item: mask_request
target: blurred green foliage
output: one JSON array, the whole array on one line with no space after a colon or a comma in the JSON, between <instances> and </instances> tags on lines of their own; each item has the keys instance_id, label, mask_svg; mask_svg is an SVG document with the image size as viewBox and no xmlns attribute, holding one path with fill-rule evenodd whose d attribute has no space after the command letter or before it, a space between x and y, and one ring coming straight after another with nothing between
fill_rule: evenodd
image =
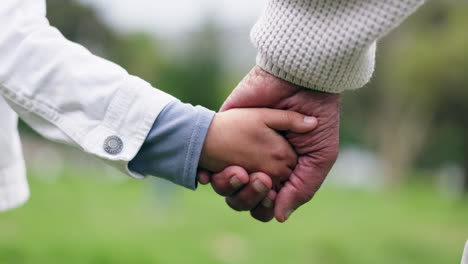
<instances>
[{"instance_id":1,"label":"blurred green foliage","mask_svg":"<svg viewBox=\"0 0 468 264\"><path fill-rule=\"evenodd\" d=\"M168 197L154 196L147 181L134 181L111 183L100 175L87 171L67 171L54 185L38 181L43 173L31 171L33 198L25 207L0 215L0 263L10 264L33 263L86 263L90 264L117 263L274 263L375 264L459 263L468 228L468 203L443 200L433 195L433 190L418 185L408 186L400 191L375 193L336 189L327 186L312 202L300 210L285 224L257 222L249 217L248 213L238 213L227 208L223 199L212 199L217 195L208 187L202 187L195 193L179 188Z\"/></svg>"}]
</instances>

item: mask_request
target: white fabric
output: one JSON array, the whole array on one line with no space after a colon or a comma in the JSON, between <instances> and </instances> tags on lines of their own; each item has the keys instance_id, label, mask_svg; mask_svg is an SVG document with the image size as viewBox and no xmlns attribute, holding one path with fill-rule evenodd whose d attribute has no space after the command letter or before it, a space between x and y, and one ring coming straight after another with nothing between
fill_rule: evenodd
<instances>
[{"instance_id":1,"label":"white fabric","mask_svg":"<svg viewBox=\"0 0 468 264\"><path fill-rule=\"evenodd\" d=\"M461 264L468 264L468 240L465 246L464 252Z\"/></svg>"},{"instance_id":2,"label":"white fabric","mask_svg":"<svg viewBox=\"0 0 468 264\"><path fill-rule=\"evenodd\" d=\"M95 56L81 46L66 40L57 29L50 26L45 16L45 0L2 0L0 8L0 68L0 117L0 211L18 206L26 200L29 193L27 186L19 139L16 126L17 115L46 138L78 147L84 151L100 158L121 170L135 177L141 177L128 171L127 165L139 150L160 111L175 98L151 87L148 83L129 74L119 66ZM110 136L117 136L123 141L123 150L115 155L108 154L103 147L105 140Z\"/></svg>"},{"instance_id":3,"label":"white fabric","mask_svg":"<svg viewBox=\"0 0 468 264\"><path fill-rule=\"evenodd\" d=\"M10 209L25 202L29 196L29 191L26 180L24 161L23 162L20 140L16 129L17 121L17 117L16 113L12 111L2 97L0 96L0 162L0 211Z\"/></svg>"},{"instance_id":4,"label":"white fabric","mask_svg":"<svg viewBox=\"0 0 468 264\"><path fill-rule=\"evenodd\" d=\"M258 50L257 63L263 69L278 77L304 87L334 93L339 93L346 90L360 88L368 82L373 74L376 48L376 41L400 24L404 19L425 2L423 0L279 0L270 0L265 11L252 30L251 35L252 41Z\"/></svg>"}]
</instances>

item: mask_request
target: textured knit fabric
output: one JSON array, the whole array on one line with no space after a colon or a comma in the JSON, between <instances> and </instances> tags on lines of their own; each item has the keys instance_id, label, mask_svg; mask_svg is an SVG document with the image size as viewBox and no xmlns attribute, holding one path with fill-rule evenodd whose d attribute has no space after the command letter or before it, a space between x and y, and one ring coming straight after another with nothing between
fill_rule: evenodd
<instances>
[{"instance_id":1,"label":"textured knit fabric","mask_svg":"<svg viewBox=\"0 0 468 264\"><path fill-rule=\"evenodd\" d=\"M205 108L199 106L195 107L189 104L185 104L177 100L171 103L160 113L148 135L142 147L136 156L129 164L129 169L146 176L150 175L160 177L190 189L195 189L197 185L196 175L200 156L208 130L215 113Z\"/></svg>"},{"instance_id":2,"label":"textured knit fabric","mask_svg":"<svg viewBox=\"0 0 468 264\"><path fill-rule=\"evenodd\" d=\"M425 2L423 0L270 0L265 11L252 30L251 35L252 41L258 50L257 63L263 69L280 78L308 88L334 93L339 93L345 90L360 88L370 80L374 69L376 41L400 24L404 19Z\"/></svg>"}]
</instances>

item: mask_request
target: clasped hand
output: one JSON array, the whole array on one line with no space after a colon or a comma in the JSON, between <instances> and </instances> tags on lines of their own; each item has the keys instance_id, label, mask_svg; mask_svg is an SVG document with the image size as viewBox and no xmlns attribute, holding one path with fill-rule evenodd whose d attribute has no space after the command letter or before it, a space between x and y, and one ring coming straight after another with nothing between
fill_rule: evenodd
<instances>
[{"instance_id":1,"label":"clasped hand","mask_svg":"<svg viewBox=\"0 0 468 264\"><path fill-rule=\"evenodd\" d=\"M319 92L302 88L291 83L281 80L256 66L238 86L224 104L220 113L216 114L208 132L200 160L199 182L203 184L211 183L215 191L226 198L228 205L235 210L242 211L250 210L253 217L261 221L268 222L274 217L281 222L285 222L297 208L311 199L322 183L337 158L339 142L338 138L339 124L339 95Z\"/></svg>"}]
</instances>

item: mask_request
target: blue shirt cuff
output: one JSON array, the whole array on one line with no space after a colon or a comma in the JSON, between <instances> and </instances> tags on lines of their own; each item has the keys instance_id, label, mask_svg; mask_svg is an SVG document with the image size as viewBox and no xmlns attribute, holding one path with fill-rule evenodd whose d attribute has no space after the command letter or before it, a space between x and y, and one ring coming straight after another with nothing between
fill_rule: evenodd
<instances>
[{"instance_id":1,"label":"blue shirt cuff","mask_svg":"<svg viewBox=\"0 0 468 264\"><path fill-rule=\"evenodd\" d=\"M130 170L146 176L150 175L166 179L174 183L193 190L197 188L197 180L196 175L201 153L209 127L214 116L215 112L200 106L195 107L189 104L185 104L177 100L167 105L159 115L155 121L143 145L133 160L129 164Z\"/></svg>"}]
</instances>

